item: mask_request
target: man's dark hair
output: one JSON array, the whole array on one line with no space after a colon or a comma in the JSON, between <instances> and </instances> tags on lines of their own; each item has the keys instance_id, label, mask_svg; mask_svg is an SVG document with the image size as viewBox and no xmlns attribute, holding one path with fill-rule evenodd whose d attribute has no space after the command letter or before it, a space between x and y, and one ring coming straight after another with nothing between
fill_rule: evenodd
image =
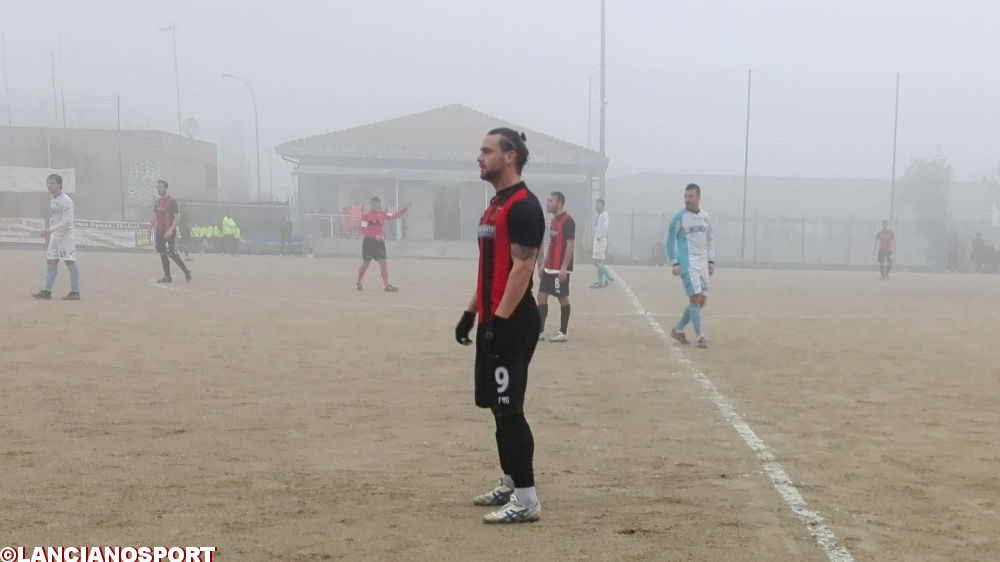
<instances>
[{"instance_id":1,"label":"man's dark hair","mask_svg":"<svg viewBox=\"0 0 1000 562\"><path fill-rule=\"evenodd\" d=\"M694 183L690 183L685 187L685 191L696 191L700 197L701 191L700 186Z\"/></svg>"},{"instance_id":2,"label":"man's dark hair","mask_svg":"<svg viewBox=\"0 0 1000 562\"><path fill-rule=\"evenodd\" d=\"M169 188L169 185L167 181L162 179L157 181L157 184L162 184L165 189Z\"/></svg>"},{"instance_id":3,"label":"man's dark hair","mask_svg":"<svg viewBox=\"0 0 1000 562\"><path fill-rule=\"evenodd\" d=\"M564 205L565 203L565 197L563 193L558 191L555 191L550 194L561 204L559 205Z\"/></svg>"},{"instance_id":4,"label":"man's dark hair","mask_svg":"<svg viewBox=\"0 0 1000 562\"><path fill-rule=\"evenodd\" d=\"M526 138L525 134L509 128L496 128L488 132L488 135L500 135L499 145L502 151L506 152L513 151L517 152L515 167L519 175L528 159L529 153L528 149L525 144Z\"/></svg>"},{"instance_id":5,"label":"man's dark hair","mask_svg":"<svg viewBox=\"0 0 1000 562\"><path fill-rule=\"evenodd\" d=\"M63 182L62 176L58 174L53 173L46 177L47 181L50 180L55 180L56 183L60 186L62 186Z\"/></svg>"},{"instance_id":6,"label":"man's dark hair","mask_svg":"<svg viewBox=\"0 0 1000 562\"><path fill-rule=\"evenodd\" d=\"M373 196L370 200L370 202L377 202L381 203L381 201L380 197L376 196Z\"/></svg>"},{"instance_id":7,"label":"man's dark hair","mask_svg":"<svg viewBox=\"0 0 1000 562\"><path fill-rule=\"evenodd\" d=\"M603 199L599 198L595 201L600 203L602 204L605 204L605 201Z\"/></svg>"}]
</instances>

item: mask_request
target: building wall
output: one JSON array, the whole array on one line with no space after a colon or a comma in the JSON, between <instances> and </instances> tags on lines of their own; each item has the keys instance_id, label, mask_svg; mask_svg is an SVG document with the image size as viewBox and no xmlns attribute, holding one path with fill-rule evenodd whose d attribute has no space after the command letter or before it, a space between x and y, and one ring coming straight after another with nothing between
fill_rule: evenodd
<instances>
[{"instance_id":1,"label":"building wall","mask_svg":"<svg viewBox=\"0 0 1000 562\"><path fill-rule=\"evenodd\" d=\"M367 208L371 196L376 195L382 199L383 207L391 211L412 201L411 210L397 223L391 223L386 230L387 238L394 239L396 228L402 229L403 240L426 241L476 241L478 222L494 191L490 185L477 179L474 170L462 170L459 175L445 166L436 171L428 162L417 175L402 162L388 160L367 162L370 166L362 166L356 162L338 163L315 161L304 164L298 175L299 194L298 198L302 213L341 215L352 202ZM526 182L543 204L551 191L560 190L567 196L566 208L576 219L582 236L589 238L592 220L593 192L587 175L581 172L576 174L539 173L525 176ZM307 227L306 231L327 232L334 221L317 219L316 228ZM394 177L397 172L401 179Z\"/></svg>"},{"instance_id":2,"label":"building wall","mask_svg":"<svg viewBox=\"0 0 1000 562\"><path fill-rule=\"evenodd\" d=\"M215 200L218 193L216 147L212 144L157 131L129 131L15 127L0 127L0 164L75 169L77 186L74 196L77 218L97 220L119 220L123 218L127 220L142 220L148 217L155 194L155 180L164 179L170 183L170 194L179 199ZM44 192L46 186L40 185L39 190Z\"/></svg>"}]
</instances>

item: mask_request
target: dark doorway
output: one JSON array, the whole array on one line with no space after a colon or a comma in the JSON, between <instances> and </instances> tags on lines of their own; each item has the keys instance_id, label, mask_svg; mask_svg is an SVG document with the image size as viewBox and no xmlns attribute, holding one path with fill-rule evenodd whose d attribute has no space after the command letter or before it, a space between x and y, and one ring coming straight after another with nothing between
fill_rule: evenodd
<instances>
[{"instance_id":1,"label":"dark doorway","mask_svg":"<svg viewBox=\"0 0 1000 562\"><path fill-rule=\"evenodd\" d=\"M434 240L460 240L461 219L459 186L440 186L435 189L434 202Z\"/></svg>"}]
</instances>

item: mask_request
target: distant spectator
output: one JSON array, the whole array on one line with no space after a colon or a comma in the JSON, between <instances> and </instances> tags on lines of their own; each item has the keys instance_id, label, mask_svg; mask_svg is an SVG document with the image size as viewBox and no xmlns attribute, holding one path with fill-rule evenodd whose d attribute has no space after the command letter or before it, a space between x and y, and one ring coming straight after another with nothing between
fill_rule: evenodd
<instances>
[{"instance_id":1,"label":"distant spectator","mask_svg":"<svg viewBox=\"0 0 1000 562\"><path fill-rule=\"evenodd\" d=\"M223 251L232 255L236 255L238 251L239 240L238 233L238 228L235 219L226 214L221 221L223 242Z\"/></svg>"},{"instance_id":2,"label":"distant spectator","mask_svg":"<svg viewBox=\"0 0 1000 562\"><path fill-rule=\"evenodd\" d=\"M280 227L280 240L279 253L282 255L291 255L291 240L293 229L293 223L286 215L281 222ZM287 248L287 254L286 251L286 246Z\"/></svg>"},{"instance_id":3,"label":"distant spectator","mask_svg":"<svg viewBox=\"0 0 1000 562\"><path fill-rule=\"evenodd\" d=\"M959 244L960 246L958 234L953 232L949 235L947 251L947 263L946 270L949 272L958 272L959 270L958 262Z\"/></svg>"},{"instance_id":4,"label":"distant spectator","mask_svg":"<svg viewBox=\"0 0 1000 562\"><path fill-rule=\"evenodd\" d=\"M180 217L177 229L180 249L183 253L186 261L191 261L189 254L189 248L191 244L192 234L192 229L186 209L179 206Z\"/></svg>"},{"instance_id":5,"label":"distant spectator","mask_svg":"<svg viewBox=\"0 0 1000 562\"><path fill-rule=\"evenodd\" d=\"M984 241L980 232L977 232L975 237L971 243L971 250L970 259L975 268L975 271L980 273L982 272L986 246Z\"/></svg>"}]
</instances>

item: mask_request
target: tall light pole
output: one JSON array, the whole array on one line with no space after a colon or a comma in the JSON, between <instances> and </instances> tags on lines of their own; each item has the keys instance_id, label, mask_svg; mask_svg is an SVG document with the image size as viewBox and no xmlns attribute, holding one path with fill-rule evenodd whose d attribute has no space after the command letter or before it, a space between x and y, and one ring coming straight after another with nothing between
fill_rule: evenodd
<instances>
[{"instance_id":1,"label":"tall light pole","mask_svg":"<svg viewBox=\"0 0 1000 562\"><path fill-rule=\"evenodd\" d=\"M600 59L600 130L599 137L600 153L602 157L606 159L606 76L605 53L605 30L606 26L605 11L605 1L601 0L601 46ZM601 199L606 199L606 163L605 167L601 169L599 188L599 195Z\"/></svg>"},{"instance_id":2,"label":"tall light pole","mask_svg":"<svg viewBox=\"0 0 1000 562\"><path fill-rule=\"evenodd\" d=\"M5 94L9 94L9 88L7 74L7 65L6 54L5 37L4 33L0 30L0 63L3 67L3 71L2 75L3 81L3 87Z\"/></svg>"},{"instance_id":3,"label":"tall light pole","mask_svg":"<svg viewBox=\"0 0 1000 562\"><path fill-rule=\"evenodd\" d=\"M259 126L258 111L254 93L248 82L242 78L238 76L230 74L223 74L222 77L237 80L245 85L250 93L253 104L254 110L255 142L255 154L257 185L257 200L261 201L261 180L260 167L259 144Z\"/></svg>"},{"instance_id":4,"label":"tall light pole","mask_svg":"<svg viewBox=\"0 0 1000 562\"><path fill-rule=\"evenodd\" d=\"M182 135L181 126L181 111L179 87L179 71L177 51L176 32L176 25L170 25L168 26L159 28L159 31L169 31L171 34L175 72L175 85L177 112L178 135Z\"/></svg>"},{"instance_id":5,"label":"tall light pole","mask_svg":"<svg viewBox=\"0 0 1000 562\"><path fill-rule=\"evenodd\" d=\"M11 126L11 117L12 109L9 100L9 87L7 75L7 65L5 39L4 33L0 30L0 64L3 68L2 76L3 80L3 88L5 97L8 126Z\"/></svg>"},{"instance_id":6,"label":"tall light pole","mask_svg":"<svg viewBox=\"0 0 1000 562\"><path fill-rule=\"evenodd\" d=\"M750 129L750 114L751 98L752 70L748 70L747 104L746 117L745 142L745 155L743 181L742 219L741 221L742 227L740 254L741 261L745 261L746 222L747 189L748 177L749 151Z\"/></svg>"},{"instance_id":7,"label":"tall light pole","mask_svg":"<svg viewBox=\"0 0 1000 562\"><path fill-rule=\"evenodd\" d=\"M892 165L891 166L890 191L889 222L891 228L894 228L894 208L895 192L897 147L898 129L899 100L900 78L900 74L896 72L895 93L894 126L893 133Z\"/></svg>"}]
</instances>

